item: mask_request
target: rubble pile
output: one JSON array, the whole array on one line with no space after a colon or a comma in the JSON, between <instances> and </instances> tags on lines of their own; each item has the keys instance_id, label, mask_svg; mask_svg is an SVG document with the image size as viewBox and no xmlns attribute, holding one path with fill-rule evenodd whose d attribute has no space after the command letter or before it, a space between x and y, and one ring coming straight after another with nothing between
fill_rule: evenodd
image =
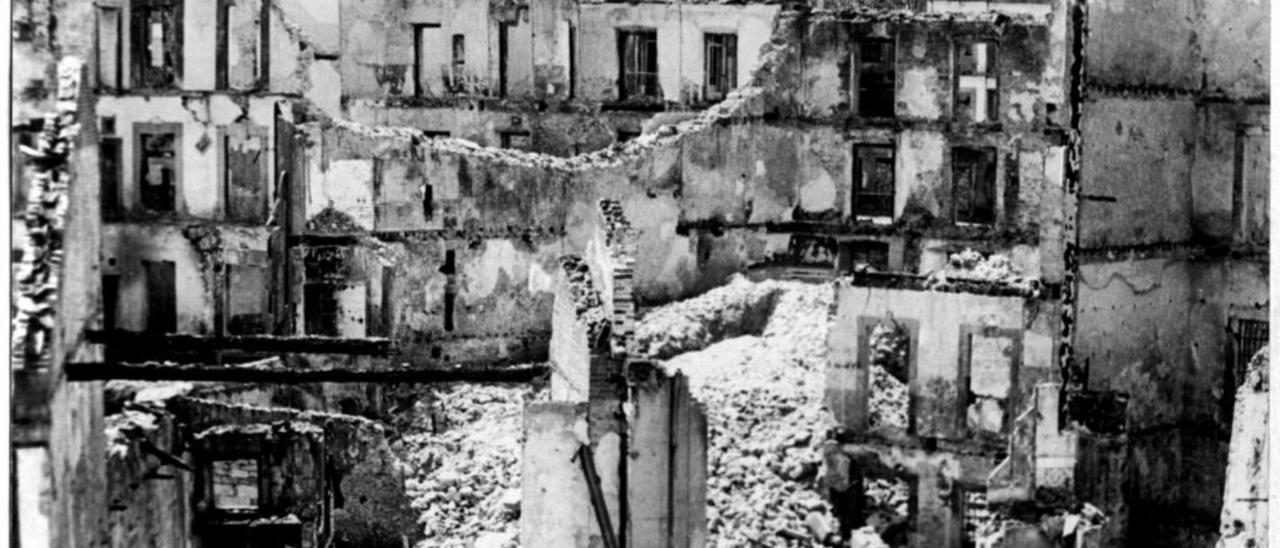
<instances>
[{"instance_id":1,"label":"rubble pile","mask_svg":"<svg viewBox=\"0 0 1280 548\"><path fill-rule=\"evenodd\" d=\"M654 354L678 348L695 350L673 357L666 367L683 371L689 378L691 389L707 410L709 423L708 546L811 546L836 532L836 522L817 487L824 433L835 423L823 404L825 349L832 295L830 286L785 282L752 283L738 277L728 285L698 297L655 310L642 321L639 331L644 347ZM768 309L759 333L738 336L698 348L699 343L708 343L715 331L696 324L725 326L735 322L751 304L772 293L777 301ZM662 340L664 331L676 340Z\"/></svg>"},{"instance_id":2,"label":"rubble pile","mask_svg":"<svg viewBox=\"0 0 1280 548\"><path fill-rule=\"evenodd\" d=\"M414 509L420 511L425 540L418 546L499 548L517 545L520 508L520 458L523 441L522 415L525 404L537 398L538 390L527 386L494 386L457 384L422 390L430 394L413 402L405 435L392 446L413 472L405 484Z\"/></svg>"},{"instance_id":3,"label":"rubble pile","mask_svg":"<svg viewBox=\"0 0 1280 548\"><path fill-rule=\"evenodd\" d=\"M652 358L666 359L681 353L705 348L712 343L726 338L750 334L759 335L769 319L783 285L773 281L754 283L741 276L734 276L727 285L712 290L698 297L649 311L637 326L635 334L638 351Z\"/></svg>"}]
</instances>

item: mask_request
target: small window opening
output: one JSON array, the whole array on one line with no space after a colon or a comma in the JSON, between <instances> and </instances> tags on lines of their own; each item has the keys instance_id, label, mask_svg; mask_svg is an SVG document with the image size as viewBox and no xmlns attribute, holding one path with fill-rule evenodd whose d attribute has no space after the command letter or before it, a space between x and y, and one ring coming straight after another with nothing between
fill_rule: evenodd
<instances>
[{"instance_id":1,"label":"small window opening","mask_svg":"<svg viewBox=\"0 0 1280 548\"><path fill-rule=\"evenodd\" d=\"M661 98L658 80L658 67L657 34L656 30L618 30L618 41L620 75L619 90L619 99L623 100L643 98Z\"/></svg>"},{"instance_id":2,"label":"small window opening","mask_svg":"<svg viewBox=\"0 0 1280 548\"><path fill-rule=\"evenodd\" d=\"M885 40L869 40L858 43L856 62L858 76L856 95L857 113L863 117L892 118L895 113L895 45L893 41Z\"/></svg>"},{"instance_id":3,"label":"small window opening","mask_svg":"<svg viewBox=\"0 0 1280 548\"><path fill-rule=\"evenodd\" d=\"M997 164L995 148L955 148L953 152L953 181L954 221L958 223L991 224L995 221L996 203L996 172Z\"/></svg>"},{"instance_id":4,"label":"small window opening","mask_svg":"<svg viewBox=\"0 0 1280 548\"><path fill-rule=\"evenodd\" d=\"M997 121L999 88L996 75L997 51L996 44L989 42L977 42L958 46L955 70L958 76L956 92L956 115L960 120L980 123Z\"/></svg>"}]
</instances>

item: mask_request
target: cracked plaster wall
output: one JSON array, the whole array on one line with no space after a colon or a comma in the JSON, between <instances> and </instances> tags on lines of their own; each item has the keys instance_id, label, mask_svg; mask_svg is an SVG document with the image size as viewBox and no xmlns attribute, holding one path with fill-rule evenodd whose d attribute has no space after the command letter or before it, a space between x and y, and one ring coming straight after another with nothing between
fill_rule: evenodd
<instances>
[{"instance_id":1,"label":"cracked plaster wall","mask_svg":"<svg viewBox=\"0 0 1280 548\"><path fill-rule=\"evenodd\" d=\"M1087 51L1090 83L1117 88L1141 88L1221 94L1238 99L1268 96L1269 68L1268 27L1270 3L1263 0L1229 0L1212 2L1145 0L1106 0L1089 4Z\"/></svg>"},{"instance_id":2,"label":"cracked plaster wall","mask_svg":"<svg viewBox=\"0 0 1280 548\"><path fill-rule=\"evenodd\" d=\"M616 100L618 75L616 29L638 27L657 29L659 81L664 101L686 104L702 102L704 32L736 32L738 36L738 82L746 82L778 6L756 5L581 4L569 0L504 4L450 0L415 0L403 3L383 3L342 0L343 39L343 96L350 99L380 99L413 96L414 42L412 25L435 24L428 47L442 50L426 52L432 68L425 96L439 98L457 92L476 95L499 95L499 23L511 24L508 36L507 89L510 98L568 99L569 58L568 25L576 27L578 52L576 98L591 101ZM452 82L452 35L463 34L466 45L463 81Z\"/></svg>"},{"instance_id":3,"label":"cracked plaster wall","mask_svg":"<svg viewBox=\"0 0 1280 548\"><path fill-rule=\"evenodd\" d=\"M1264 318L1267 299L1267 266L1248 260L1197 260L1193 258L1164 257L1084 264L1081 269L1077 348L1081 360L1088 364L1090 388L1125 392L1130 396L1127 419L1130 444L1127 473L1143 480L1130 483L1125 502L1130 509L1129 538L1161 538L1171 542L1194 542L1195 535L1209 535L1215 530L1226 459L1226 416L1221 415L1228 336L1225 330L1229 317ZM1171 512L1184 518L1172 525L1167 518Z\"/></svg>"},{"instance_id":4,"label":"cracked plaster wall","mask_svg":"<svg viewBox=\"0 0 1280 548\"><path fill-rule=\"evenodd\" d=\"M1025 121L1022 130L991 134L945 130L925 122L904 129L855 127L843 132L830 125L747 122L740 119L776 112L802 115L783 91L801 85L804 75L791 72L793 66L829 67L842 45L826 41L827 48L772 45L761 52L768 61L754 75L754 85L697 119L658 130L618 149L569 159L469 147L453 140L423 140L417 131L320 122L308 123L306 217L313 218L330 207L349 213L357 233L373 230L428 240L420 251L396 252L408 243L381 244L391 263L421 261L420 266L396 270L395 288L414 287L412 294L396 293L395 338L420 342L442 335L438 313L447 276L437 273L446 247L458 253L460 333L488 336L498 327L534 333L545 331L551 303L551 270L560 254L582 250L591 238L596 199L618 199L638 231L637 299L650 302L682 297L720 285L725 276L790 252L796 237L761 231L765 224L811 219L848 222L852 147L857 143L897 144L899 168L933 166L899 176L897 209L903 214L898 226L860 229L891 238L906 238L912 229L939 240L979 240L996 236L992 251L1043 244L1043 253L1020 252L1029 272L1059 281L1061 146L1031 130L1045 128L1046 120ZM997 193L1000 212L996 229L967 229L931 219L950 217L950 145L982 144L999 148ZM1020 18L1008 38L1047 56L1049 32L1044 24ZM834 33L849 26L841 19L792 17L780 21L775 40L813 25ZM1022 59L1008 63L1041 86L1049 82L1047 62ZM435 214L429 219L419 213L425 184L431 185ZM962 18L968 26L994 32L983 19ZM915 260L895 262L911 272L921 268ZM524 302L522 311L506 314L508 302ZM912 31L941 33L921 23ZM914 243L908 257L921 256ZM545 304L547 315L532 314Z\"/></svg>"}]
</instances>

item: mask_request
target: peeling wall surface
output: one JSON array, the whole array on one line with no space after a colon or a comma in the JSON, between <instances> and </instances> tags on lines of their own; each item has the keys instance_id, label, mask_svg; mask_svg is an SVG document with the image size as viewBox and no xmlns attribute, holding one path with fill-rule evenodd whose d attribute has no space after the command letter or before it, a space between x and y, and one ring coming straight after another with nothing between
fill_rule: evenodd
<instances>
[{"instance_id":1,"label":"peeling wall surface","mask_svg":"<svg viewBox=\"0 0 1280 548\"><path fill-rule=\"evenodd\" d=\"M1265 321L1268 299L1266 254L1269 157L1262 142L1269 142L1268 41L1265 29L1270 18L1271 3L1232 0L1206 3L1184 2L1108 1L1089 3L1085 45L1087 97L1083 103L1080 226L1081 263L1076 344L1091 389L1127 394L1129 400L1123 418L1128 432L1118 445L1106 442L1118 473L1092 479L1096 493L1114 489L1102 485L1118 477L1130 477L1110 507L1120 516L1119 537L1164 545L1208 546L1217 535L1236 379L1237 350L1244 342L1240 321Z\"/></svg>"}]
</instances>

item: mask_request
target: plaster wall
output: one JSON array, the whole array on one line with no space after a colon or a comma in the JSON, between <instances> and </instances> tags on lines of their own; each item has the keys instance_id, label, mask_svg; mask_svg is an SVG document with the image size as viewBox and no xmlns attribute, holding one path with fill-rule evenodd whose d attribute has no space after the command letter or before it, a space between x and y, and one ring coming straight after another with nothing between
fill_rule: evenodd
<instances>
[{"instance_id":1,"label":"plaster wall","mask_svg":"<svg viewBox=\"0 0 1280 548\"><path fill-rule=\"evenodd\" d=\"M175 143L175 217L221 221L225 216L225 184L222 135L229 131L246 131L251 135L261 135L262 160L266 165L265 173L274 173L274 147L271 129L274 123L274 107L281 98L265 97L242 100L223 94L183 97L146 95L101 97L98 104L98 116L115 118L121 149L120 188L120 206L127 216L148 216L141 203L139 132L174 132L179 134ZM269 202L274 199L274 184L264 175L263 197Z\"/></svg>"},{"instance_id":2,"label":"plaster wall","mask_svg":"<svg viewBox=\"0 0 1280 548\"><path fill-rule=\"evenodd\" d=\"M957 440L957 413L961 412L957 385L960 381L962 325L1018 330L1023 342L1021 356L1009 356L1013 363L1020 364L1011 391L1013 401L1026 401L1037 383L1052 379L1054 364L1055 319L1020 297L999 297L970 294L886 289L836 284L836 310L828 340L830 366L827 372L827 400L841 424L856 424L867 412L868 369L859 364L859 318L892 318L898 321L919 322L912 336L914 381L911 389L917 400L915 415L917 435Z\"/></svg>"},{"instance_id":3,"label":"plaster wall","mask_svg":"<svg viewBox=\"0 0 1280 548\"><path fill-rule=\"evenodd\" d=\"M212 284L225 282L223 274L214 272L199 250L184 233L181 225L147 223L113 223L104 226L102 236L102 273L120 275L116 314L116 329L143 331L147 326L148 310L147 279L143 261L169 261L175 264L175 289L178 333L211 334L214 327L215 301L220 292L216 292ZM266 235L263 229L224 227L219 231L223 247L215 254L225 264L266 266ZM264 287L231 287L236 292L256 292L264 296L271 289Z\"/></svg>"}]
</instances>

